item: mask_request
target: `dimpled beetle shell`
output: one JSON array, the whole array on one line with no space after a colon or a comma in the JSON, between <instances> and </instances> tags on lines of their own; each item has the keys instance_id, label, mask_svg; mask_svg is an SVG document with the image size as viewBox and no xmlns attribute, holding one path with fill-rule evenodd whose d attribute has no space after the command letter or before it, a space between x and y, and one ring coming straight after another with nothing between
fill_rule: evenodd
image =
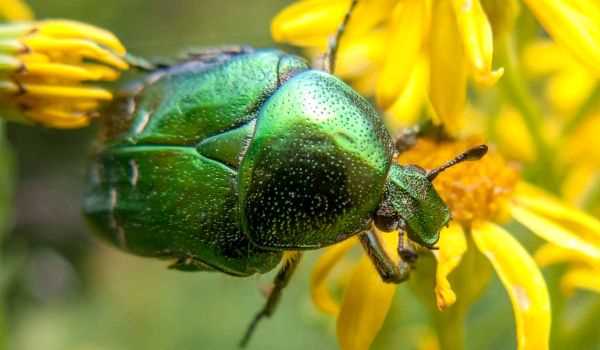
<instances>
[{"instance_id":1,"label":"dimpled beetle shell","mask_svg":"<svg viewBox=\"0 0 600 350\"><path fill-rule=\"evenodd\" d=\"M153 72L116 99L105 115L101 144L91 166L84 204L86 216L98 233L123 250L139 255L176 259L174 267L184 270L216 270L239 276L268 272L278 264L284 249L307 249L323 247L343 240L367 228L382 197L393 154L393 146L389 134L370 104L343 82L331 75L310 69L303 59L275 50L242 49L236 52L223 51L195 56L184 62Z\"/></svg>"}]
</instances>

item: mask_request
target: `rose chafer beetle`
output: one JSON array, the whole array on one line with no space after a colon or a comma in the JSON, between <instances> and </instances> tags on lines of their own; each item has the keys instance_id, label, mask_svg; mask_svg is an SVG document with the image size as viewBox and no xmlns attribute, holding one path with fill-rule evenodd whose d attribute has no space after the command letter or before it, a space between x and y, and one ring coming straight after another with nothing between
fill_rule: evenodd
<instances>
[{"instance_id":1,"label":"rose chafer beetle","mask_svg":"<svg viewBox=\"0 0 600 350\"><path fill-rule=\"evenodd\" d=\"M269 272L284 260L266 304L254 319L243 340L245 345L259 319L271 315L281 294L301 257L301 251L326 247L357 235L383 281L398 283L407 278L414 255L407 247L398 247L403 258L398 265L386 254L372 229L373 225L380 230L406 232L409 240L432 249L439 238L439 230L450 221L450 211L430 183L440 171L463 160L480 158L486 151L485 146L476 147L439 168L428 172L415 166L394 164L393 159L397 150L390 134L370 103L332 74L337 42L350 15L349 11L328 53L329 69L322 71L311 69L304 59L274 49L260 50L245 48L205 52L174 65L155 69L123 92L105 113L100 145L91 167L84 203L84 212L97 233L121 249L134 254L175 260L172 268L188 271L219 271L237 277Z\"/></svg>"}]
</instances>

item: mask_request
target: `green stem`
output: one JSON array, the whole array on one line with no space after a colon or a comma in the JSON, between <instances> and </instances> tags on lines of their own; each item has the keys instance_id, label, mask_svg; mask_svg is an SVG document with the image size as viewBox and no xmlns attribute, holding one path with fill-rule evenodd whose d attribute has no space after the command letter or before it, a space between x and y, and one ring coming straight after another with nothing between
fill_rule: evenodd
<instances>
[{"instance_id":1,"label":"green stem","mask_svg":"<svg viewBox=\"0 0 600 350\"><path fill-rule=\"evenodd\" d=\"M589 189L581 206L585 211L590 212L600 206L600 179L596 179L595 182L590 189Z\"/></svg>"},{"instance_id":2,"label":"green stem","mask_svg":"<svg viewBox=\"0 0 600 350\"><path fill-rule=\"evenodd\" d=\"M544 118L531 93L520 68L512 37L505 35L499 39L496 48L496 52L499 63L504 67L504 75L499 84L502 91L507 98L522 115L536 149L536 154L538 158L537 166L535 173L539 184L548 189L556 188L555 177L548 175L553 175L554 171L551 148L545 141L541 132L541 126L544 122Z\"/></svg>"},{"instance_id":3,"label":"green stem","mask_svg":"<svg viewBox=\"0 0 600 350\"><path fill-rule=\"evenodd\" d=\"M4 139L4 130L2 121L0 119L0 249L4 244L5 234L8 229L7 221L8 223L11 213L11 204L13 185L13 176L12 172L13 166L13 159L8 145ZM9 278L10 269L6 266L4 257L0 254L0 350L6 349L8 345L8 339L9 335L7 329L5 301L5 290L6 284Z\"/></svg>"},{"instance_id":4,"label":"green stem","mask_svg":"<svg viewBox=\"0 0 600 350\"><path fill-rule=\"evenodd\" d=\"M436 311L434 319L440 347L440 349L454 349L459 350L465 348L465 321L467 312L459 304L451 307L443 312Z\"/></svg>"},{"instance_id":5,"label":"green stem","mask_svg":"<svg viewBox=\"0 0 600 350\"><path fill-rule=\"evenodd\" d=\"M590 346L598 341L598 325L600 310L600 302L596 302L586 309L586 312L568 327L563 327L563 338L559 348L565 348L569 347L576 349L591 348Z\"/></svg>"}]
</instances>

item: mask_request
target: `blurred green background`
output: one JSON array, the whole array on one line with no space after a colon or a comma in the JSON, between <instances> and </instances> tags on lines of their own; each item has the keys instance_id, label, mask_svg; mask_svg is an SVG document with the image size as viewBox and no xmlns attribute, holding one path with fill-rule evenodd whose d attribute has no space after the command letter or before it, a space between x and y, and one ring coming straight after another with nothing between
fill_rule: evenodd
<instances>
[{"instance_id":1,"label":"blurred green background","mask_svg":"<svg viewBox=\"0 0 600 350\"><path fill-rule=\"evenodd\" d=\"M11 125L5 129L13 155L4 144L0 149L0 228L3 239L0 260L0 292L4 301L0 306L0 349L89 350L112 349L234 349L247 324L263 301L260 288L271 280L272 274L243 279L208 273L186 273L167 270L165 262L129 256L115 250L91 236L82 219L79 206L87 158L96 130L59 131ZM132 53L149 57L170 57L184 52L186 48L242 43L258 46L272 46L269 34L270 18L291 1L279 0L227 1L219 0L101 0L30 0L38 18L73 18L108 28L119 36ZM334 321L319 313L311 304L308 289L308 276L318 252L311 252L285 292L278 312L272 319L262 323L250 345L250 349L336 349ZM515 347L514 326L510 304L495 276L491 284L468 316L467 349L509 349ZM428 313L417 297L401 285L383 331L374 345L375 349L416 349L428 324ZM587 336L585 348L600 342ZM584 310L586 298L577 301ZM550 274L550 287L556 283ZM14 160L14 172L9 171Z\"/></svg>"}]
</instances>

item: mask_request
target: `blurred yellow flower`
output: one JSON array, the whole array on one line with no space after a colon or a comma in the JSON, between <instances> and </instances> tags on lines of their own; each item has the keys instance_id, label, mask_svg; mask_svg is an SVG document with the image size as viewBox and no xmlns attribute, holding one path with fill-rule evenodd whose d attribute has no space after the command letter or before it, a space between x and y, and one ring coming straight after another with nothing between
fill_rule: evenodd
<instances>
[{"instance_id":1,"label":"blurred yellow flower","mask_svg":"<svg viewBox=\"0 0 600 350\"><path fill-rule=\"evenodd\" d=\"M458 299L448 279L460 264L464 256L474 247L489 260L503 284L512 302L516 321L518 349L548 349L551 318L550 303L547 288L541 272L525 248L501 225L511 219L521 224L556 248L582 259L600 260L600 222L586 214L576 210L520 179L518 173L496 152L492 151L480 161L461 165L447 171L434 181L434 185L451 209L454 220L448 228L442 230L438 250L432 251L437 261L434 294L438 308L443 310L452 306ZM353 245L354 240L330 247L319 259L313 273L311 289L314 302L321 311L337 316L338 339L342 349L365 349L369 347L382 325L389 308L396 286L382 282L365 255L356 266L346 287L341 306L329 292L326 278L335 265ZM443 141L419 140L415 147L399 156L398 161L403 164L416 164L425 168L431 168L457 153L480 141L475 139L464 141ZM388 253L394 255L397 239L396 235L379 233ZM483 266L477 266L465 278L473 281Z\"/></svg>"},{"instance_id":2,"label":"blurred yellow flower","mask_svg":"<svg viewBox=\"0 0 600 350\"><path fill-rule=\"evenodd\" d=\"M600 140L598 136L600 132L600 82L597 75L585 65L574 59L560 46L547 40L538 40L524 48L522 58L524 73L534 82L541 82L543 97L535 103L542 102L545 107L542 118L536 119L536 123L528 127L522 114L512 106L504 104L494 122L492 133L499 147L506 156L531 164L537 161L537 150L532 139L531 130L532 126L538 130L551 151L554 165L561 180L560 193L569 203L582 208L597 210L596 214L600 216Z\"/></svg>"},{"instance_id":3,"label":"blurred yellow flower","mask_svg":"<svg viewBox=\"0 0 600 350\"><path fill-rule=\"evenodd\" d=\"M582 64L571 56L567 50L548 40L539 40L529 45L523 50L522 59L524 68L531 78L549 78L544 86L545 98L552 108L554 113L567 118L572 116L579 107L584 103L586 98L592 94L599 77L587 66Z\"/></svg>"},{"instance_id":4,"label":"blurred yellow flower","mask_svg":"<svg viewBox=\"0 0 600 350\"><path fill-rule=\"evenodd\" d=\"M420 110L427 96L422 92L409 92L415 88L427 90L437 119L445 122L451 132L461 127L461 116L466 97L467 75L472 76L478 83L491 86L501 75L503 70L492 70L492 30L479 1L427 0L374 0L359 2L350 20L347 32L342 39L338 56L337 74L353 82L362 93L375 92L379 106L387 111L404 96L413 107L413 115ZM322 49L336 29L348 8L350 1L309 0L296 2L281 12L272 22L272 33L275 41Z\"/></svg>"},{"instance_id":5,"label":"blurred yellow flower","mask_svg":"<svg viewBox=\"0 0 600 350\"><path fill-rule=\"evenodd\" d=\"M442 122L450 133L454 134L462 128L468 75L479 85L492 86L502 75L502 68L493 69L494 37L512 29L518 8L513 0L499 5L497 1L482 0L405 0L366 0L360 1L350 20L347 32L342 39L338 55L337 74L349 81L363 94L374 94L380 107L408 125L415 120L423 105L431 102L433 119ZM555 40L580 61L597 70L600 65L600 7L597 2L585 0L523 0L526 5ZM306 0L296 2L279 13L272 22L272 36L277 41L315 49L323 52L328 39L335 31L349 7L350 0Z\"/></svg>"},{"instance_id":6,"label":"blurred yellow flower","mask_svg":"<svg viewBox=\"0 0 600 350\"><path fill-rule=\"evenodd\" d=\"M566 49L577 59L597 74L600 74L600 3L596 1L582 0L523 0L545 29L559 45Z\"/></svg>"},{"instance_id":7,"label":"blurred yellow flower","mask_svg":"<svg viewBox=\"0 0 600 350\"><path fill-rule=\"evenodd\" d=\"M579 124L570 134L565 136L566 139L561 146L560 155L560 161L568 170L562 183L561 190L562 195L570 202L578 206L595 210L595 214L600 218L600 137L600 108L587 116Z\"/></svg>"},{"instance_id":8,"label":"blurred yellow flower","mask_svg":"<svg viewBox=\"0 0 600 350\"><path fill-rule=\"evenodd\" d=\"M565 263L569 264L569 268L565 274L561 277L561 288L564 293L568 295L573 293L577 289L587 290L600 293L600 279L597 277L600 276L600 259L592 259L584 256L551 244L545 244L536 251L535 255L535 259L539 266L547 266L560 263Z\"/></svg>"}]
</instances>

